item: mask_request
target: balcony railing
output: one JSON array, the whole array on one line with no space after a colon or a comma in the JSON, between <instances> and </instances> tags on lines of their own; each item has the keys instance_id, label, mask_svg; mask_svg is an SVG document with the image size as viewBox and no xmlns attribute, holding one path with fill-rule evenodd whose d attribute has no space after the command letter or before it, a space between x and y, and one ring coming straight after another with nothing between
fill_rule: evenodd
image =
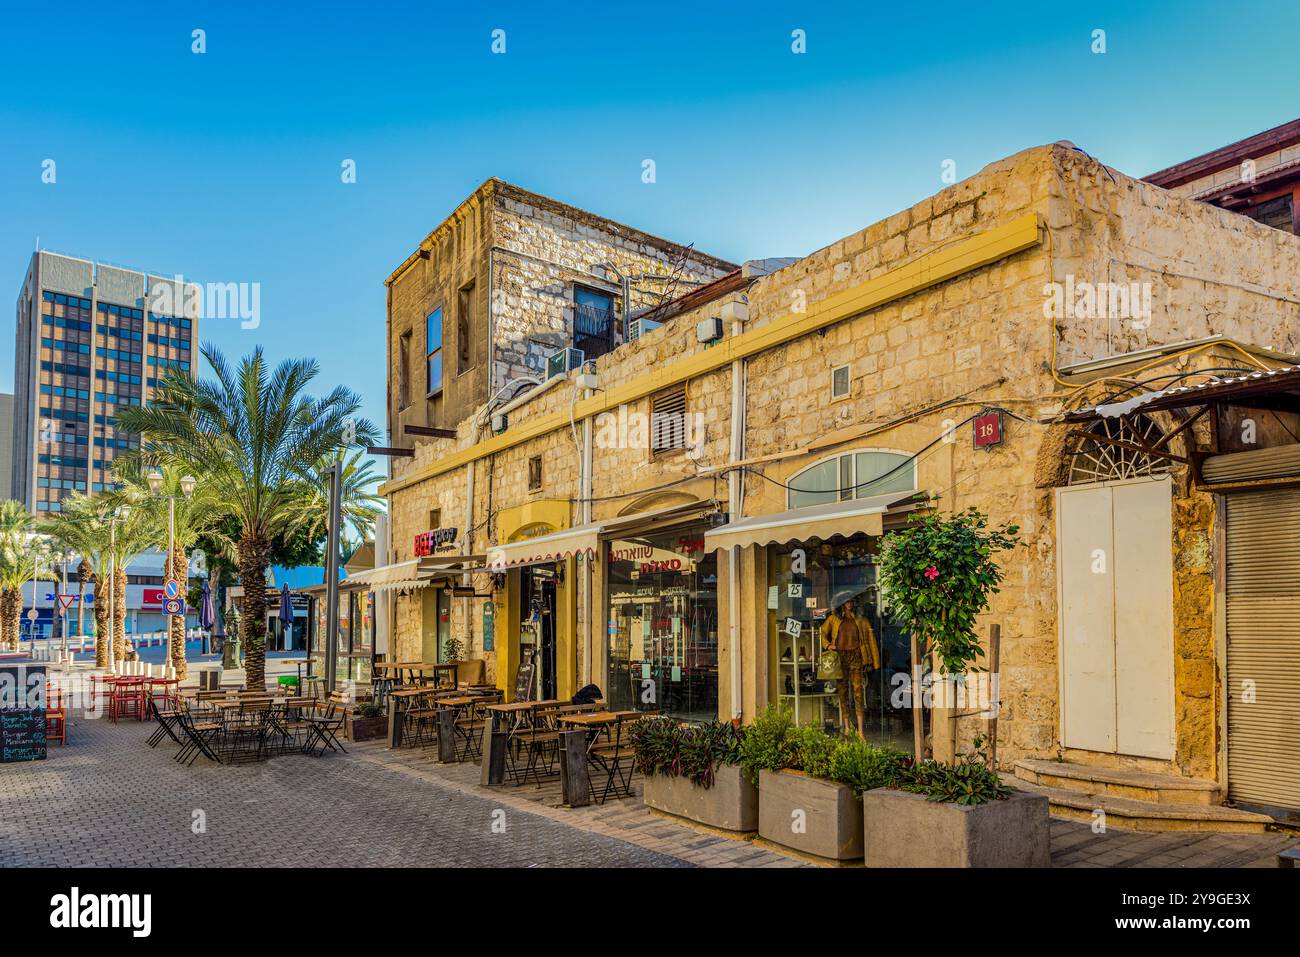
<instances>
[{"instance_id":1,"label":"balcony railing","mask_svg":"<svg viewBox=\"0 0 1300 957\"><path fill-rule=\"evenodd\" d=\"M612 309L579 303L574 306L574 348L582 349L586 358L591 359L611 351L614 344L614 314Z\"/></svg>"}]
</instances>

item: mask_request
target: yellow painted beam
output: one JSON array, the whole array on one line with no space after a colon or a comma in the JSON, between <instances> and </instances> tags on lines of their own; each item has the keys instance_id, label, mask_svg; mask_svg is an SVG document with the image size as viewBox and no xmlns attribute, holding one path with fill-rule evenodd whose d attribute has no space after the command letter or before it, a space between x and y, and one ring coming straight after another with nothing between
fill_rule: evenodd
<instances>
[{"instance_id":1,"label":"yellow painted beam","mask_svg":"<svg viewBox=\"0 0 1300 957\"><path fill-rule=\"evenodd\" d=\"M720 345L671 363L576 403L575 420L600 414L682 382L693 379L844 320L882 306L1034 246L1039 242L1039 217L1030 212L1003 225L941 247L917 259L811 305L805 312L792 314L723 341ZM556 413L539 417L475 445L444 456L380 486L378 494L387 495L543 435L571 426L568 414Z\"/></svg>"}]
</instances>

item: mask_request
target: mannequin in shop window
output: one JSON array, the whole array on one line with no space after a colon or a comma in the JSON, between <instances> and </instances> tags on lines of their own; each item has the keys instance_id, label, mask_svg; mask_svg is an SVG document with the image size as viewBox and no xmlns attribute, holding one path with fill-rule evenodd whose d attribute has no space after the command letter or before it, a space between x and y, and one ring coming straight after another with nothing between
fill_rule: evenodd
<instances>
[{"instance_id":1,"label":"mannequin in shop window","mask_svg":"<svg viewBox=\"0 0 1300 957\"><path fill-rule=\"evenodd\" d=\"M823 648L837 653L840 663L841 677L837 687L839 696L842 726L846 735L851 734L850 713L850 698L854 709L858 736L864 738L864 705L865 672L878 669L880 662L878 644L869 621L856 615L856 599L848 598L827 618L822 630Z\"/></svg>"}]
</instances>

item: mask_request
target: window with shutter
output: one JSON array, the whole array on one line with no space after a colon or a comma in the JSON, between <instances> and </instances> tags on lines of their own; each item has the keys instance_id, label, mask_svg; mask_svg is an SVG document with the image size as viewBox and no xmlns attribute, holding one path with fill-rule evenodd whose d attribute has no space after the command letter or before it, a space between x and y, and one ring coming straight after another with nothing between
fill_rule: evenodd
<instances>
[{"instance_id":1,"label":"window with shutter","mask_svg":"<svg viewBox=\"0 0 1300 957\"><path fill-rule=\"evenodd\" d=\"M650 433L651 452L654 456L683 449L686 445L686 389L683 385L653 397L651 404Z\"/></svg>"}]
</instances>

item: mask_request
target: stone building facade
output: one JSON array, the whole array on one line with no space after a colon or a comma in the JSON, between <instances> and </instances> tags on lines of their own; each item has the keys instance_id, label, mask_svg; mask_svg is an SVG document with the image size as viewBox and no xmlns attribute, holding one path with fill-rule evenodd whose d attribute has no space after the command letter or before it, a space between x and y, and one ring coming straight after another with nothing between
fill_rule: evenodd
<instances>
[{"instance_id":1,"label":"stone building facade","mask_svg":"<svg viewBox=\"0 0 1300 957\"><path fill-rule=\"evenodd\" d=\"M491 178L430 233L388 279L387 336L390 377L389 406L390 437L398 446L406 444L403 426L453 427L500 391L508 395L545 375L546 357L576 343L575 317L583 291L611 305L609 349L623 342L631 316L734 270L733 264ZM429 356L439 355L431 382ZM441 316L440 326L427 322L433 313ZM442 336L427 339L432 324Z\"/></svg>"},{"instance_id":2,"label":"stone building facade","mask_svg":"<svg viewBox=\"0 0 1300 957\"><path fill-rule=\"evenodd\" d=\"M1225 784L1225 685L1222 612L1221 506L1193 478L1190 463L1212 440L1207 424L1154 413L1140 437L1066 421L1070 412L1167 384L1204 382L1226 370L1275 369L1300 351L1300 240L1230 212L1183 198L1108 168L1065 143L1019 152L915 205L771 273L717 286L659 328L595 360L596 390L571 377L551 382L511 409L506 430L488 436L471 416L457 424L457 439L423 447L382 489L391 504L399 561L432 507L465 518L477 598L461 598L452 625L502 688L513 688L522 620L521 576L541 565L553 576L557 695L592 681L615 696L623 683L680 682L685 671L708 671L719 718L748 720L771 702L794 696L812 719L835 723L833 682L815 682L802 705L783 676L806 673L798 614L818 630L846 594L876 614L884 659L902 648L873 579L882 533L905 524L921 492L943 513L972 508L1020 528L1021 546L1004 556L1005 582L978 626L1000 625L999 762L1046 759ZM625 539L650 543L675 528L690 528L676 547L696 592L662 589L685 616L628 615L638 580L614 582ZM1154 639L1136 638L1148 685L1126 686L1133 669L1069 665L1098 647L1086 643L1089 609L1130 606L1126 583L1140 581ZM649 413L659 405L699 416L692 447L663 450L598 441L602 417ZM1106 497L1106 527L1116 529L1105 596L1074 601L1080 555L1093 556L1065 511ZM678 655L660 679L625 659L629 620L633 647L671 645L690 629L715 661ZM965 750L988 716L938 713L935 753ZM397 656L418 653L420 596L397 602ZM893 661L870 702L884 714L911 662ZM1151 558L1129 569L1122 538L1137 529ZM998 442L976 448L975 419L994 415ZM1130 487L1156 497L1154 510L1124 512ZM664 545L648 544L640 580L655 579ZM1180 462L1136 453L1151 443L1176 451ZM698 324L714 318L721 335L702 342ZM491 650L485 648L484 603L492 604ZM1110 612L1111 646L1128 619ZM798 573L805 557L822 571Z\"/></svg>"}]
</instances>

